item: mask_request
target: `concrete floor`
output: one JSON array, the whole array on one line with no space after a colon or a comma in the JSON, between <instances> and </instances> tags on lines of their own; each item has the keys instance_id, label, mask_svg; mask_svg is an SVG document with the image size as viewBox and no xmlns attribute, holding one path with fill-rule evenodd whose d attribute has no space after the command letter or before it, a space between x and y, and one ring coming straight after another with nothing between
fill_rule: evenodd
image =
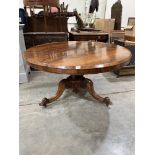
<instances>
[{"instance_id":1,"label":"concrete floor","mask_svg":"<svg viewBox=\"0 0 155 155\"><path fill-rule=\"evenodd\" d=\"M62 97L51 106L46 109L38 106L43 97L49 97L55 94L58 82L66 76L62 75L52 74L40 72L32 72L31 74L30 83L20 84L20 155L134 155L134 144L135 138L134 131L135 125L134 93L134 76L116 78L112 73L108 73L86 76L93 80L96 91L102 96L106 95L110 97L113 103L110 109L99 103L87 94L76 95L67 89Z\"/></svg>"}]
</instances>

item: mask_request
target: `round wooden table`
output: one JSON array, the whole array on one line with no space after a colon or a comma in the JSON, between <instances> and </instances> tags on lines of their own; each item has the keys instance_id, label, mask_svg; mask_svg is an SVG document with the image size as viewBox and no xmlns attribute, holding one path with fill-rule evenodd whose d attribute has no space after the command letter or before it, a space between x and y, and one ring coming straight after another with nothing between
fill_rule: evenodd
<instances>
[{"instance_id":1,"label":"round wooden table","mask_svg":"<svg viewBox=\"0 0 155 155\"><path fill-rule=\"evenodd\" d=\"M89 93L91 95L96 99L102 103L105 103L107 106L111 104L109 97L102 97L96 94L93 86L93 82L89 79L84 77L85 74L95 74L100 73L107 72L116 68L119 68L125 65L129 62L131 58L131 54L129 50L125 48L118 45L107 44L99 42L75 41L70 41L66 42L57 42L49 43L33 47L26 50L24 54L25 61L32 67L44 71L52 73L67 74L71 75L67 79L63 79L59 82L58 89L55 96L50 98L44 98L39 105L47 107L46 106L50 104L61 96L65 89L71 88L77 94L80 90L80 88L86 89Z\"/></svg>"}]
</instances>

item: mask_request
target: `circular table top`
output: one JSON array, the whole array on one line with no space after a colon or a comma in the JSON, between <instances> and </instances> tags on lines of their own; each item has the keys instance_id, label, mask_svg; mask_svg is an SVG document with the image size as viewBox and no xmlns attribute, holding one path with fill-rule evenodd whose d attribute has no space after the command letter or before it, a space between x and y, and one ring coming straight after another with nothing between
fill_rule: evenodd
<instances>
[{"instance_id":1,"label":"circular table top","mask_svg":"<svg viewBox=\"0 0 155 155\"><path fill-rule=\"evenodd\" d=\"M131 52L127 49L118 45L107 44L102 42L98 42L78 41L70 41L66 42L56 42L39 45L28 49L24 52L24 57L27 63L34 68L45 71L53 73L76 75L92 74L99 73L109 71L117 67L120 67L124 65L130 61L131 57Z\"/></svg>"}]
</instances>

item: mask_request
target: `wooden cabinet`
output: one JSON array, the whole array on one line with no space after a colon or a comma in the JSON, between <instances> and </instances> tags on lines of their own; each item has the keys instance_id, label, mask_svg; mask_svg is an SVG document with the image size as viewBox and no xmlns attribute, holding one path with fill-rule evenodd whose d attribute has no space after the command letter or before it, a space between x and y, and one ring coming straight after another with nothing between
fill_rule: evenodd
<instances>
[{"instance_id":1,"label":"wooden cabinet","mask_svg":"<svg viewBox=\"0 0 155 155\"><path fill-rule=\"evenodd\" d=\"M27 17L27 32L68 32L67 24L68 18L63 16L58 17L48 16L46 18L46 25L44 20L45 20L43 16L37 16L33 17Z\"/></svg>"},{"instance_id":2,"label":"wooden cabinet","mask_svg":"<svg viewBox=\"0 0 155 155\"><path fill-rule=\"evenodd\" d=\"M36 45L44 44L45 43L54 42L67 41L68 39L68 33L66 32L27 32L29 33L24 33L24 34L26 49Z\"/></svg>"}]
</instances>

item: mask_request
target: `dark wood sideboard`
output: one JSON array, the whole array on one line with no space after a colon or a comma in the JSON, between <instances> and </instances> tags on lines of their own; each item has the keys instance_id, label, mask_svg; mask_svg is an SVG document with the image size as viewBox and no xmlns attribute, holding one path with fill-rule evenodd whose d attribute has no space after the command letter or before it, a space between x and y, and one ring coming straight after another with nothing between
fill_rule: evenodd
<instances>
[{"instance_id":1,"label":"dark wood sideboard","mask_svg":"<svg viewBox=\"0 0 155 155\"><path fill-rule=\"evenodd\" d=\"M26 48L27 49L36 45L38 45L51 42L56 42L67 41L68 39L68 33L66 32L26 32L28 33L24 33L24 36Z\"/></svg>"},{"instance_id":2,"label":"dark wood sideboard","mask_svg":"<svg viewBox=\"0 0 155 155\"><path fill-rule=\"evenodd\" d=\"M27 32L68 32L67 24L68 18L69 17L61 16L56 17L54 16L47 16L46 19L46 23L45 25L44 17L42 16L37 16L33 17L27 17Z\"/></svg>"},{"instance_id":3,"label":"dark wood sideboard","mask_svg":"<svg viewBox=\"0 0 155 155\"><path fill-rule=\"evenodd\" d=\"M69 40L72 41L90 41L88 40L95 41L104 42L108 42L108 37L109 37L108 33L102 32L85 32L87 31L74 32L70 31L72 32L69 32Z\"/></svg>"}]
</instances>

